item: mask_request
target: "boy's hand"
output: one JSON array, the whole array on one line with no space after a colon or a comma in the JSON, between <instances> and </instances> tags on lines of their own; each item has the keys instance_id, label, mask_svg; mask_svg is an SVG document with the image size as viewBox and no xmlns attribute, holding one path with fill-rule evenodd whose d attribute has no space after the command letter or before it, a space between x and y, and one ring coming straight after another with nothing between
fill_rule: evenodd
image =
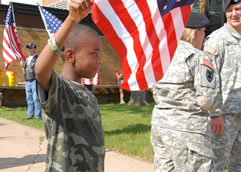
<instances>
[{"instance_id":1,"label":"boy's hand","mask_svg":"<svg viewBox=\"0 0 241 172\"><path fill-rule=\"evenodd\" d=\"M84 18L87 16L91 9L92 4L91 0L69 0L68 4L69 10L69 17L74 21L77 23L78 23Z\"/></svg>"}]
</instances>

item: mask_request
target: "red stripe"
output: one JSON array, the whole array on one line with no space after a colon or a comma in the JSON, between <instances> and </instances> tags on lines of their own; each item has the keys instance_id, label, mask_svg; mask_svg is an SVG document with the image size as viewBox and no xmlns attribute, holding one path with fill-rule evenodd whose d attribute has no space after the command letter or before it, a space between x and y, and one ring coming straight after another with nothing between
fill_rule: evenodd
<instances>
[{"instance_id":1,"label":"red stripe","mask_svg":"<svg viewBox=\"0 0 241 172\"><path fill-rule=\"evenodd\" d=\"M18 40L15 30L15 27L13 26L11 27L10 25L9 30L11 31L10 34L11 32L10 38L11 36L11 43L10 41L11 48L14 53L16 57L15 59L17 60L18 59L23 59L21 58L25 56L23 54L19 43Z\"/></svg>"},{"instance_id":2,"label":"red stripe","mask_svg":"<svg viewBox=\"0 0 241 172\"><path fill-rule=\"evenodd\" d=\"M185 26L187 22L190 15L191 10L191 6L184 6L180 8L181 10L183 21L183 22Z\"/></svg>"},{"instance_id":3,"label":"red stripe","mask_svg":"<svg viewBox=\"0 0 241 172\"><path fill-rule=\"evenodd\" d=\"M152 62L152 66L156 81L160 80L163 75L162 63L160 57L160 53L159 48L160 40L156 32L155 33L155 28L151 17L151 13L150 8L146 8L148 7L148 5L146 1L141 1L135 0L136 3L138 7L142 13L144 17L145 25L147 33L148 36L153 49ZM144 49L147 47L143 47Z\"/></svg>"},{"instance_id":4,"label":"red stripe","mask_svg":"<svg viewBox=\"0 0 241 172\"><path fill-rule=\"evenodd\" d=\"M84 85L85 85L85 78L81 78L81 84Z\"/></svg>"},{"instance_id":5,"label":"red stripe","mask_svg":"<svg viewBox=\"0 0 241 172\"><path fill-rule=\"evenodd\" d=\"M13 26L5 26L4 32L6 32L5 36L4 36L3 40L7 46L10 50L3 48L4 53L12 60L10 61L9 61L6 59L4 59L6 68L7 70L8 66L12 61L17 60L23 59L24 61L26 60L25 56L24 56L19 42L15 31L15 27ZM13 51L11 52L15 55L13 56L11 55L9 51ZM8 37L9 43L7 40ZM6 56L3 58L7 58Z\"/></svg>"},{"instance_id":6,"label":"red stripe","mask_svg":"<svg viewBox=\"0 0 241 172\"><path fill-rule=\"evenodd\" d=\"M145 75L143 69L144 66L146 61L146 56L145 56L143 48L140 41L139 32L137 27L131 16L130 16L123 3L119 1L118 2L109 0L109 2L118 16L122 23L125 27L126 29L132 37L134 46L134 50L136 55L137 61L138 59L139 66L136 73L136 79L140 89L143 90L147 89L148 87L147 80L146 82ZM133 57L126 57L129 58L135 58Z\"/></svg>"},{"instance_id":7,"label":"red stripe","mask_svg":"<svg viewBox=\"0 0 241 172\"><path fill-rule=\"evenodd\" d=\"M167 37L168 47L171 60L172 59L174 55L177 45L177 41L175 29L173 22L173 20L170 12L166 14L167 15L162 16L162 18L166 32L167 32Z\"/></svg>"},{"instance_id":8,"label":"red stripe","mask_svg":"<svg viewBox=\"0 0 241 172\"><path fill-rule=\"evenodd\" d=\"M8 55L8 57L12 59L12 62L15 58L7 51L9 50L5 49L5 47L3 47L3 51ZM3 37L3 40L8 47L9 47L9 42L8 42L6 37ZM6 27L4 31L7 33L7 38L8 36L8 30ZM11 62L10 60L9 64Z\"/></svg>"},{"instance_id":9,"label":"red stripe","mask_svg":"<svg viewBox=\"0 0 241 172\"><path fill-rule=\"evenodd\" d=\"M7 33L7 38L6 37L4 37L4 41L7 45L9 48L11 50L13 49L9 46L11 46L11 41L12 43L11 38L9 35L9 33L12 31L6 27L5 29L6 33ZM6 49L4 49L4 52L9 55L7 56L13 60L9 61L9 63L14 60L16 59L16 57L11 55L8 51L10 51ZM8 38L9 42L7 42L7 39ZM13 51L14 56L15 54L15 52Z\"/></svg>"},{"instance_id":10,"label":"red stripe","mask_svg":"<svg viewBox=\"0 0 241 172\"><path fill-rule=\"evenodd\" d=\"M93 79L89 79L89 84L92 85L93 85Z\"/></svg>"},{"instance_id":11,"label":"red stripe","mask_svg":"<svg viewBox=\"0 0 241 172\"><path fill-rule=\"evenodd\" d=\"M124 83L122 84L122 88L129 90L130 90L130 88L127 81L127 77L128 79L131 73L131 70L128 63L126 56L127 56L127 49L120 38L119 38L110 22L107 19L100 10L96 4L94 4L93 7L92 19L106 37L109 40L116 52L119 56L122 66L123 73L124 79Z\"/></svg>"}]
</instances>

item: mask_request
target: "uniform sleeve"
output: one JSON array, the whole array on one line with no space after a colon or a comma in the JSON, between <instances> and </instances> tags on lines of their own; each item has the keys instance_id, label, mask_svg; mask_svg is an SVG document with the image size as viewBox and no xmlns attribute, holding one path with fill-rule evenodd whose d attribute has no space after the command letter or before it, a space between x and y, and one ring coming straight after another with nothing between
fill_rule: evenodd
<instances>
[{"instance_id":1,"label":"uniform sleeve","mask_svg":"<svg viewBox=\"0 0 241 172\"><path fill-rule=\"evenodd\" d=\"M221 91L221 79L220 74L224 60L224 46L221 40L220 42L219 39L218 39L207 37L204 44L204 51L206 55L207 56L209 57L216 70L219 80L220 89ZM221 101L219 105L216 109L216 110L209 113L210 116L220 116L221 114L222 100L222 96L220 96L220 101Z\"/></svg>"},{"instance_id":2,"label":"uniform sleeve","mask_svg":"<svg viewBox=\"0 0 241 172\"><path fill-rule=\"evenodd\" d=\"M204 51L206 55L207 56L209 57L217 70L219 73L221 70L224 59L224 44L223 46L222 41L219 41L215 39L211 38L207 37L209 38L206 38L204 45Z\"/></svg>"},{"instance_id":3,"label":"uniform sleeve","mask_svg":"<svg viewBox=\"0 0 241 172\"><path fill-rule=\"evenodd\" d=\"M220 106L221 101L220 100L221 96L220 83L220 79L217 70L212 63L209 57L206 56L203 52L199 51L187 61L188 65L191 69L194 81L194 88L196 92L197 102L199 105L201 109L208 111L215 111L216 108Z\"/></svg>"}]
</instances>

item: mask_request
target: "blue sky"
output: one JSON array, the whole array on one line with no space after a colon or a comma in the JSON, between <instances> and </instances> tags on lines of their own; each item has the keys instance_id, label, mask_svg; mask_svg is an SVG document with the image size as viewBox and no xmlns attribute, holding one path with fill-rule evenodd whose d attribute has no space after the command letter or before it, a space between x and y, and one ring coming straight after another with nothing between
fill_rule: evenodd
<instances>
[{"instance_id":1,"label":"blue sky","mask_svg":"<svg viewBox=\"0 0 241 172\"><path fill-rule=\"evenodd\" d=\"M22 3L34 5L37 5L37 1L40 5L41 0L10 0L13 2ZM4 4L8 5L9 4L9 0L1 0L1 3Z\"/></svg>"}]
</instances>

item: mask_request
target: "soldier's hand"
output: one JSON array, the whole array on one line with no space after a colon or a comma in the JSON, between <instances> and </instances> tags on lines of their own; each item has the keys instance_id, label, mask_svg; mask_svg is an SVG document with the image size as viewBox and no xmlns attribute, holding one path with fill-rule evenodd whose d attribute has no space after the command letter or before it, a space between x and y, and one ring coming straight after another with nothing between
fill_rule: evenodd
<instances>
[{"instance_id":1,"label":"soldier's hand","mask_svg":"<svg viewBox=\"0 0 241 172\"><path fill-rule=\"evenodd\" d=\"M72 20L76 21L76 23L80 23L78 22L83 19L83 18L87 16L91 9L92 4L91 0L69 0L68 4L69 12L69 16L70 16Z\"/></svg>"},{"instance_id":2,"label":"soldier's hand","mask_svg":"<svg viewBox=\"0 0 241 172\"><path fill-rule=\"evenodd\" d=\"M218 135L222 135L223 134L224 124L224 118L221 116L213 116L215 117L211 117L211 128L213 131L214 132Z\"/></svg>"}]
</instances>

